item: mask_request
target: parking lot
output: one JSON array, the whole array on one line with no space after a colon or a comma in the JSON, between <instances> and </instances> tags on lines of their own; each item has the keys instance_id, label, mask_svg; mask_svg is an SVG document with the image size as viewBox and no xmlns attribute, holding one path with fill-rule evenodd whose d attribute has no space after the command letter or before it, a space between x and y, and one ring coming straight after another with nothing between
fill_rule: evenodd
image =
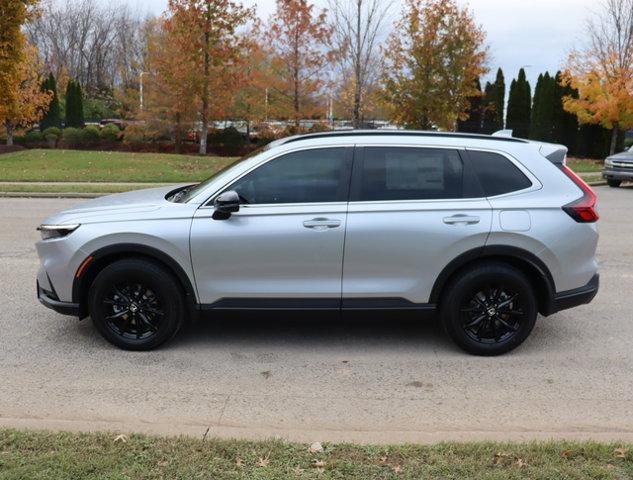
<instances>
[{"instance_id":1,"label":"parking lot","mask_svg":"<svg viewBox=\"0 0 633 480\"><path fill-rule=\"evenodd\" d=\"M531 337L513 353L497 358L477 358L462 353L431 323L389 317L342 319L335 315L288 318L223 318L191 326L161 350L144 353L120 351L102 340L89 322L62 316L42 307L35 298L35 278L38 262L33 243L39 238L35 228L44 216L78 202L66 199L0 199L0 295L0 426L66 429L100 429L176 434L234 436L254 438L277 436L298 440L386 442L488 439L581 438L633 440L633 187L615 189L597 187L601 217L599 255L601 266L601 290L592 304L540 319Z\"/></svg>"}]
</instances>

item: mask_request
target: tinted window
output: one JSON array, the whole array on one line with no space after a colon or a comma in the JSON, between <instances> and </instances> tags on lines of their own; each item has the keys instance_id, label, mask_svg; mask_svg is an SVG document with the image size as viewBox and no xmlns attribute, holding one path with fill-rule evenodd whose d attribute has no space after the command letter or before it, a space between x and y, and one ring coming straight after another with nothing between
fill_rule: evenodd
<instances>
[{"instance_id":1,"label":"tinted window","mask_svg":"<svg viewBox=\"0 0 633 480\"><path fill-rule=\"evenodd\" d=\"M532 185L529 179L509 160L505 157L499 154L487 152L473 151L469 151L469 153L474 169L486 196L488 197L525 189Z\"/></svg>"},{"instance_id":2,"label":"tinted window","mask_svg":"<svg viewBox=\"0 0 633 480\"><path fill-rule=\"evenodd\" d=\"M308 203L322 202L347 201L347 177L348 173L345 148L329 148L325 149L316 149L290 153L268 162L235 182L229 189L234 190L249 204Z\"/></svg>"},{"instance_id":3,"label":"tinted window","mask_svg":"<svg viewBox=\"0 0 633 480\"><path fill-rule=\"evenodd\" d=\"M463 165L458 152L451 150L398 147L366 147L360 181L360 200L368 201L461 198L463 190Z\"/></svg>"}]
</instances>

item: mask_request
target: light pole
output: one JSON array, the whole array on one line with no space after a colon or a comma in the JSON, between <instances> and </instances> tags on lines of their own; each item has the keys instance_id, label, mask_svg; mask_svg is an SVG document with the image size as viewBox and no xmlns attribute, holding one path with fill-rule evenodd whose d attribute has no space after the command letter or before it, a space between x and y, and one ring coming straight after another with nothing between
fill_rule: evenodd
<instances>
[{"instance_id":1,"label":"light pole","mask_svg":"<svg viewBox=\"0 0 633 480\"><path fill-rule=\"evenodd\" d=\"M140 111L142 112L144 108L143 89L143 75L149 73L147 72L140 72L139 76L139 80L140 106Z\"/></svg>"}]
</instances>

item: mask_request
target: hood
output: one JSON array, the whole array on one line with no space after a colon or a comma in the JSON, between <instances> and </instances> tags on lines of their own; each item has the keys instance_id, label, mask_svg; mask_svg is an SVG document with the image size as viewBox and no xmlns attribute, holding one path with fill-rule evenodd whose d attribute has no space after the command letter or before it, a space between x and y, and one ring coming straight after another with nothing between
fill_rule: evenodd
<instances>
[{"instance_id":1,"label":"hood","mask_svg":"<svg viewBox=\"0 0 633 480\"><path fill-rule=\"evenodd\" d=\"M44 220L44 224L91 223L109 220L108 216L119 217L132 214L145 214L174 204L165 199L166 194L190 184L183 184L138 190L104 196L86 201L54 215Z\"/></svg>"},{"instance_id":2,"label":"hood","mask_svg":"<svg viewBox=\"0 0 633 480\"><path fill-rule=\"evenodd\" d=\"M620 153L606 157L611 160L615 160L623 162L633 162L633 152L627 151L625 151Z\"/></svg>"}]
</instances>

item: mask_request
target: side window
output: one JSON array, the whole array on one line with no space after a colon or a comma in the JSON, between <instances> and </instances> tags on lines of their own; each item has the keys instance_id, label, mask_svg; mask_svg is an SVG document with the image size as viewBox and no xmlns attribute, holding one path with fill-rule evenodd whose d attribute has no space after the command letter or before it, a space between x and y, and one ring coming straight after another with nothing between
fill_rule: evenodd
<instances>
[{"instance_id":1,"label":"side window","mask_svg":"<svg viewBox=\"0 0 633 480\"><path fill-rule=\"evenodd\" d=\"M531 181L509 160L502 155L490 152L474 151L468 151L475 172L483 189L485 197L489 197L521 190L528 188L532 185Z\"/></svg>"},{"instance_id":2,"label":"side window","mask_svg":"<svg viewBox=\"0 0 633 480\"><path fill-rule=\"evenodd\" d=\"M300 151L287 154L266 163L243 177L228 188L237 192L245 203L256 204L305 203L347 201L347 193L349 182L349 172L346 148L325 148Z\"/></svg>"},{"instance_id":3,"label":"side window","mask_svg":"<svg viewBox=\"0 0 633 480\"><path fill-rule=\"evenodd\" d=\"M456 198L461 198L463 194L463 165L458 152L453 150L404 147L366 147L360 175L359 200L364 201L445 199Z\"/></svg>"}]
</instances>

